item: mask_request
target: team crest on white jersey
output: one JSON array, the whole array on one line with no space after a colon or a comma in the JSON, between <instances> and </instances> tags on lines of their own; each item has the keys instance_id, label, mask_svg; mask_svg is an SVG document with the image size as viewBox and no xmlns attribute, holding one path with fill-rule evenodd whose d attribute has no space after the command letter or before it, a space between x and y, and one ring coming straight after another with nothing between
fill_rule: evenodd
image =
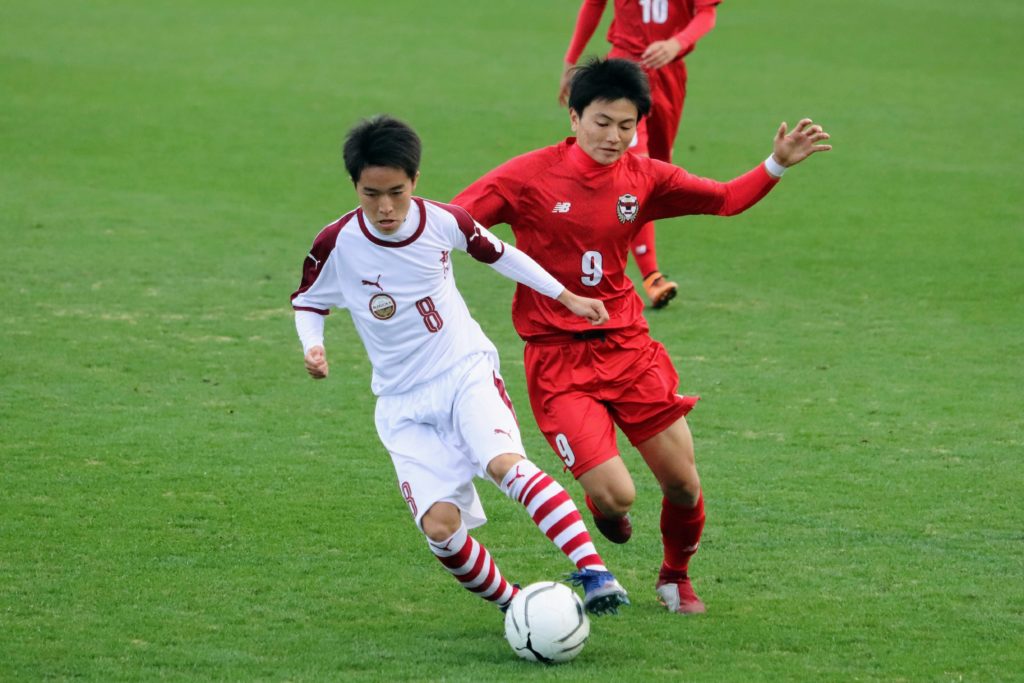
<instances>
[{"instance_id":1,"label":"team crest on white jersey","mask_svg":"<svg viewBox=\"0 0 1024 683\"><path fill-rule=\"evenodd\" d=\"M634 195L629 193L619 196L616 209L618 218L621 223L633 222L637 216L639 208L638 198Z\"/></svg>"},{"instance_id":2,"label":"team crest on white jersey","mask_svg":"<svg viewBox=\"0 0 1024 683\"><path fill-rule=\"evenodd\" d=\"M374 317L380 320L387 320L394 316L397 307L394 299L389 295L385 293L377 293L369 300L369 310Z\"/></svg>"},{"instance_id":3,"label":"team crest on white jersey","mask_svg":"<svg viewBox=\"0 0 1024 683\"><path fill-rule=\"evenodd\" d=\"M380 281L383 274L378 274L376 280L361 279L361 285L373 287L379 290L379 293L373 295L369 301L369 310L374 317L380 320L387 320L394 316L397 308L395 300L389 294L385 293Z\"/></svg>"}]
</instances>

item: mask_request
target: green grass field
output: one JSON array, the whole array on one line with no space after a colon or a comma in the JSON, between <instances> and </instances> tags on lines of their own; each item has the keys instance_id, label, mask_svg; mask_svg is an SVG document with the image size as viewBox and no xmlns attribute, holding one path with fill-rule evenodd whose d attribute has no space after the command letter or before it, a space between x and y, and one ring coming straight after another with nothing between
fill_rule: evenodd
<instances>
[{"instance_id":1,"label":"green grass field","mask_svg":"<svg viewBox=\"0 0 1024 683\"><path fill-rule=\"evenodd\" d=\"M342 2L52 0L4 3L0 13L0 680L707 681L1024 681L1024 393L1024 144L1023 7L1010 0L971 5L950 0L725 2L715 29L688 61L692 76L676 161L699 174L728 180L764 159L777 123L810 114L830 130L837 149L789 172L777 191L743 217L670 220L659 227L661 266L683 284L679 299L648 319L677 362L685 390L704 397L691 419L708 506L708 527L691 571L710 612L702 618L674 618L656 604L652 585L661 555L656 484L633 451L625 453L638 485L634 540L622 547L597 543L635 601L619 618L595 620L588 649L571 665L548 669L517 660L503 641L501 615L448 578L412 525L373 427L368 362L344 313L329 318L330 380L315 384L305 375L288 302L309 244L319 228L356 204L338 153L343 133L360 117L385 111L412 122L426 142L420 194L444 201L498 162L568 135L567 115L555 103L558 73L578 2ZM508 319L512 283L464 257L455 263L463 295L499 349L533 459L553 472L557 464L529 416L518 340ZM521 583L557 578L570 568L516 507L482 483L491 523L478 532L509 578Z\"/></svg>"}]
</instances>

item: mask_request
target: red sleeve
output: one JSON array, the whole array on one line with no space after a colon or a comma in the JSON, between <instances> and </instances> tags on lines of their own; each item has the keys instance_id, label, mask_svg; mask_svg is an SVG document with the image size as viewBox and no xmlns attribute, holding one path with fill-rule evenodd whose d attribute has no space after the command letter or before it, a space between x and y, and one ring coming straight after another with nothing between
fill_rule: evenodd
<instances>
[{"instance_id":1,"label":"red sleeve","mask_svg":"<svg viewBox=\"0 0 1024 683\"><path fill-rule=\"evenodd\" d=\"M518 184L508 172L511 162L506 162L483 176L463 190L450 202L461 207L480 223L488 228L501 223L512 224L514 215L513 200L517 193Z\"/></svg>"},{"instance_id":2,"label":"red sleeve","mask_svg":"<svg viewBox=\"0 0 1024 683\"><path fill-rule=\"evenodd\" d=\"M770 175L762 162L755 168L725 184L726 193L724 201L718 215L729 216L741 213L760 201L773 188L777 185L779 178Z\"/></svg>"},{"instance_id":3,"label":"red sleeve","mask_svg":"<svg viewBox=\"0 0 1024 683\"><path fill-rule=\"evenodd\" d=\"M575 29L565 56L565 62L575 64L599 25L607 0L584 0L578 14Z\"/></svg>"},{"instance_id":4,"label":"red sleeve","mask_svg":"<svg viewBox=\"0 0 1024 683\"><path fill-rule=\"evenodd\" d=\"M714 3L698 7L695 15L683 30L673 36L681 46L681 54L687 54L692 51L698 41L714 28L716 19L716 8Z\"/></svg>"},{"instance_id":5,"label":"red sleeve","mask_svg":"<svg viewBox=\"0 0 1024 683\"><path fill-rule=\"evenodd\" d=\"M739 214L757 203L776 185L779 179L769 175L763 163L746 173L726 183L693 175L678 167L674 167L660 179L652 199L653 208L646 220L654 220L692 214L705 214L727 216ZM660 171L671 165L663 162L655 162Z\"/></svg>"}]
</instances>

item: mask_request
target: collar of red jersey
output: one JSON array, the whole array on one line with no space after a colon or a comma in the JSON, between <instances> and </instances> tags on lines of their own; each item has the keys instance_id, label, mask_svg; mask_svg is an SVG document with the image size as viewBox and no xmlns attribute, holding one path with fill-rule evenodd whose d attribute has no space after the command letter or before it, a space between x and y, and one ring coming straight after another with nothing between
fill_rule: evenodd
<instances>
[{"instance_id":1,"label":"collar of red jersey","mask_svg":"<svg viewBox=\"0 0 1024 683\"><path fill-rule=\"evenodd\" d=\"M569 137L565 139L565 143L568 149L567 153L569 161L582 170L587 171L598 171L612 169L621 161L621 158L610 164L603 164L595 160L589 155L579 146L575 137Z\"/></svg>"}]
</instances>

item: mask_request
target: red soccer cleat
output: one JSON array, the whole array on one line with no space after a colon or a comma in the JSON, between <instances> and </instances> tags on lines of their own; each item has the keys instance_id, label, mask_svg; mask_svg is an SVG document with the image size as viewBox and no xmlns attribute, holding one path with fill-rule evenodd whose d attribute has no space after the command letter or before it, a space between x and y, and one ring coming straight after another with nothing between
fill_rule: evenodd
<instances>
[{"instance_id":1,"label":"red soccer cleat","mask_svg":"<svg viewBox=\"0 0 1024 683\"><path fill-rule=\"evenodd\" d=\"M686 571L668 569L663 566L660 571L658 580L656 584L656 591L660 602L671 612L681 614L699 614L707 612L705 605L695 593Z\"/></svg>"}]
</instances>

